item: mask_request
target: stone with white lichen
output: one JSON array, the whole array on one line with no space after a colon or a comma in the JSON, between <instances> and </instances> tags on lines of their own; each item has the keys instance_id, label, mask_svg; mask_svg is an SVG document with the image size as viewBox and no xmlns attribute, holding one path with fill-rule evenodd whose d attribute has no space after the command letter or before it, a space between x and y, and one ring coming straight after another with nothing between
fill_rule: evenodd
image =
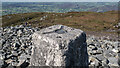
<instances>
[{"instance_id":1,"label":"stone with white lichen","mask_svg":"<svg viewBox=\"0 0 120 68\"><path fill-rule=\"evenodd\" d=\"M47 28L42 29L39 31L34 33L32 37L33 42L33 46L32 55L30 62L30 66L88 66L88 57L87 50L86 35L82 30L78 29L76 29L69 27L61 25L53 25L55 26L51 26Z\"/></svg>"}]
</instances>

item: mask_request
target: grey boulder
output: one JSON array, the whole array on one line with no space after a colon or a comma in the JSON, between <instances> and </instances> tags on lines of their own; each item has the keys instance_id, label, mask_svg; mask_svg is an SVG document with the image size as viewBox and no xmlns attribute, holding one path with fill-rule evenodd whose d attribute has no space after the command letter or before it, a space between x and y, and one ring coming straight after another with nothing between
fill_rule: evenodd
<instances>
[{"instance_id":1,"label":"grey boulder","mask_svg":"<svg viewBox=\"0 0 120 68\"><path fill-rule=\"evenodd\" d=\"M32 58L31 56L30 62L30 66L88 66L88 59L87 48L86 39L86 35L82 30L78 29L71 28L66 26L60 25L56 25L46 28L42 29L39 31L34 33L32 37L33 43Z\"/></svg>"}]
</instances>

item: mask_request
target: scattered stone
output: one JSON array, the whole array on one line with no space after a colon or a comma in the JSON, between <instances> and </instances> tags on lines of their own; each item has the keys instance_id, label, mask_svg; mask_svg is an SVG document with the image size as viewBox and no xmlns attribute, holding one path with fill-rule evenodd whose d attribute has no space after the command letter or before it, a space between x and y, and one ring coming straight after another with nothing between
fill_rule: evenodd
<instances>
[{"instance_id":1,"label":"scattered stone","mask_svg":"<svg viewBox=\"0 0 120 68\"><path fill-rule=\"evenodd\" d=\"M32 44L31 39L32 41L31 36L34 32L35 31L41 30L38 28L31 28L30 26L18 25L20 26L9 27L5 27L1 29L0 27L0 31L4 30L2 31L4 32L0 32L0 66L4 68L5 67L12 66L10 65L14 66L18 66L23 65L21 64L25 61L30 61L27 59L30 59L30 55L29 55L31 52L32 47L31 49ZM24 46L27 46L26 49L30 50L28 51L24 49L23 50ZM22 62L21 58L24 58Z\"/></svg>"},{"instance_id":2,"label":"scattered stone","mask_svg":"<svg viewBox=\"0 0 120 68\"><path fill-rule=\"evenodd\" d=\"M116 49L112 49L113 52L117 53L120 52Z\"/></svg>"},{"instance_id":3,"label":"scattered stone","mask_svg":"<svg viewBox=\"0 0 120 68\"><path fill-rule=\"evenodd\" d=\"M16 43L13 44L14 47L19 48L20 46L20 44L16 42Z\"/></svg>"},{"instance_id":4,"label":"scattered stone","mask_svg":"<svg viewBox=\"0 0 120 68\"><path fill-rule=\"evenodd\" d=\"M18 55L17 51L11 51L12 55L14 56L18 56Z\"/></svg>"},{"instance_id":5,"label":"scattered stone","mask_svg":"<svg viewBox=\"0 0 120 68\"><path fill-rule=\"evenodd\" d=\"M22 32L20 29L18 32L17 30L17 35L20 36L21 36Z\"/></svg>"},{"instance_id":6,"label":"scattered stone","mask_svg":"<svg viewBox=\"0 0 120 68\"><path fill-rule=\"evenodd\" d=\"M22 63L25 63L27 65L26 63L30 64L29 63L33 47L33 42L30 40L32 40L32 36L34 32L39 31L40 31L40 29L36 27L37 28L31 28L33 27L22 25L18 25L20 26L16 26L12 27L14 26L6 27L0 27L0 65L1 63L0 68L2 64L2 66L3 68L6 67L13 65L15 65L20 66L25 64ZM120 55L119 57L120 49L120 44L119 46L120 42L118 41L111 41L110 42L109 37L98 37L89 35L88 37L87 35L87 45L88 45L87 47L88 53L90 57L88 58L92 57L91 56L95 58L95 60L91 61L93 62L89 62L89 66L94 66L99 65L99 67L101 66L105 67L104 66L112 67L111 66L115 65L116 67L117 63L120 67ZM56 32L59 34L63 33L67 33L67 32L63 30L64 31L55 31L54 33L51 33L51 35L55 33ZM108 58L111 57L115 57L113 58L118 59L118 62L116 60L112 61L109 59ZM57 36L56 38L60 39L64 37L61 36ZM58 48L63 49L64 47L64 45L62 45ZM50 65L54 64L52 63L54 62L50 62ZM49 17L45 15L44 18ZM42 20L44 20L43 16L41 19ZM51 50L49 50L50 52L51 54ZM40 55L44 55L43 53ZM112 64L113 63L113 64L114 65L110 65ZM20 59L23 58L25 59ZM113 62L116 62L116 63L114 63ZM103 58L104 56L104 60ZM90 59L88 60L90 61Z\"/></svg>"},{"instance_id":7,"label":"scattered stone","mask_svg":"<svg viewBox=\"0 0 120 68\"><path fill-rule=\"evenodd\" d=\"M100 62L95 58L93 57L89 57L89 60L90 66L99 66Z\"/></svg>"},{"instance_id":8,"label":"scattered stone","mask_svg":"<svg viewBox=\"0 0 120 68\"><path fill-rule=\"evenodd\" d=\"M99 61L102 61L105 57L101 54L99 54L95 56Z\"/></svg>"},{"instance_id":9,"label":"scattered stone","mask_svg":"<svg viewBox=\"0 0 120 68\"><path fill-rule=\"evenodd\" d=\"M0 68L3 64L4 66L4 61L0 59Z\"/></svg>"},{"instance_id":10,"label":"scattered stone","mask_svg":"<svg viewBox=\"0 0 120 68\"><path fill-rule=\"evenodd\" d=\"M101 67L100 66L106 67L105 66L109 68L109 67L116 66L118 67L119 63L120 63L118 54L120 49L119 44L118 46L119 42L115 41L111 41L104 39L104 37L99 38L94 36L88 36L87 39L88 48L87 46L88 50L88 53L90 57L89 58L89 66L95 66L95 63L97 64L97 63L101 64L97 66ZM114 60L112 62L112 59L110 59L112 58L108 59L109 57L113 57ZM91 57L92 55L92 59L95 59L91 61ZM96 61L95 58L96 60L97 58L98 62L95 62ZM118 58L118 63L117 61Z\"/></svg>"},{"instance_id":11,"label":"scattered stone","mask_svg":"<svg viewBox=\"0 0 120 68\"><path fill-rule=\"evenodd\" d=\"M29 60L27 59L31 57L30 56L23 54L19 57L18 56L19 61L18 59L19 62L17 66L19 66L23 64L26 60Z\"/></svg>"},{"instance_id":12,"label":"scattered stone","mask_svg":"<svg viewBox=\"0 0 120 68\"><path fill-rule=\"evenodd\" d=\"M119 66L118 61L118 59L114 57L108 57L110 67L111 66Z\"/></svg>"},{"instance_id":13,"label":"scattered stone","mask_svg":"<svg viewBox=\"0 0 120 68\"><path fill-rule=\"evenodd\" d=\"M9 64L10 62L11 64L13 60L11 59L7 59L9 60L4 61Z\"/></svg>"},{"instance_id":14,"label":"scattered stone","mask_svg":"<svg viewBox=\"0 0 120 68\"><path fill-rule=\"evenodd\" d=\"M103 67L104 65L109 63L109 60L105 58L103 58L102 61Z\"/></svg>"}]
</instances>

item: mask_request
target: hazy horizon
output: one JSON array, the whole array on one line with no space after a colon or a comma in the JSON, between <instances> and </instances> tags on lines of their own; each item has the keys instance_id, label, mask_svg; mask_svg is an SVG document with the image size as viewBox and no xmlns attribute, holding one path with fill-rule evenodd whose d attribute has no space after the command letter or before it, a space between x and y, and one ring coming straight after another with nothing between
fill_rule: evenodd
<instances>
[{"instance_id":1,"label":"hazy horizon","mask_svg":"<svg viewBox=\"0 0 120 68\"><path fill-rule=\"evenodd\" d=\"M71 1L67 0L58 0L60 1L56 0L48 0L50 1L46 0L42 1L44 0L19 0L21 1L15 0L1 0L1 2L119 2L120 0L69 0Z\"/></svg>"}]
</instances>

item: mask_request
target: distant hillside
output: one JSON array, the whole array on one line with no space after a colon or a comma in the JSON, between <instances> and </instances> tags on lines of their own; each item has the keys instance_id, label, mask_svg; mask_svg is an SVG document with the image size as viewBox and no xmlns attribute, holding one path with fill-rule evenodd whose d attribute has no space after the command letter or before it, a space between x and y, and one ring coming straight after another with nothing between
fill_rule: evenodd
<instances>
[{"instance_id":1,"label":"distant hillside","mask_svg":"<svg viewBox=\"0 0 120 68\"><path fill-rule=\"evenodd\" d=\"M3 16L3 26L9 26L13 25L14 27L14 25L25 24L25 23L30 24L34 27L44 27L57 24L61 24L76 28L79 28L86 31L98 31L113 32L113 31L118 29L117 27L118 21L117 23L118 19L118 15L117 11L111 11L102 13L98 12L100 13L94 12L76 12L60 13L54 13L40 12L26 13L16 14L12 14Z\"/></svg>"},{"instance_id":2,"label":"distant hillside","mask_svg":"<svg viewBox=\"0 0 120 68\"><path fill-rule=\"evenodd\" d=\"M2 7L4 11L3 10L3 15L12 14L21 13L36 12L58 12L56 13L62 12L60 13L67 12L72 12L87 11L102 12L110 11L114 10L118 10L118 3L116 2L3 2Z\"/></svg>"}]
</instances>

